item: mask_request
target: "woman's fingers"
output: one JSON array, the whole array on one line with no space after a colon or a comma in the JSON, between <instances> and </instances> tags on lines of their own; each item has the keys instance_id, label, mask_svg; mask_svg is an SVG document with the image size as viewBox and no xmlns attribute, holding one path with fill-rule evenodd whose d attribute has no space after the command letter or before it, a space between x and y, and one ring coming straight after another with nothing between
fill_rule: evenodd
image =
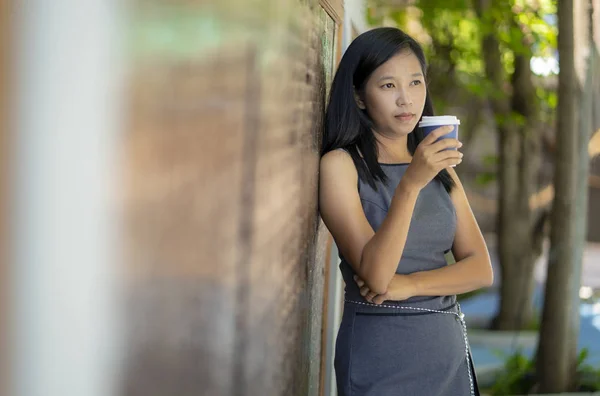
<instances>
[{"instance_id":1,"label":"woman's fingers","mask_svg":"<svg viewBox=\"0 0 600 396\"><path fill-rule=\"evenodd\" d=\"M453 158L443 161L439 162L440 165L442 169L445 169L449 167L453 167L460 164L462 161L462 159L459 159Z\"/></svg>"},{"instance_id":2,"label":"woman's fingers","mask_svg":"<svg viewBox=\"0 0 600 396\"><path fill-rule=\"evenodd\" d=\"M459 152L453 150L449 150L438 154L435 159L436 167L440 169L444 169L450 167L454 167L462 162L463 154Z\"/></svg>"},{"instance_id":3,"label":"woman's fingers","mask_svg":"<svg viewBox=\"0 0 600 396\"><path fill-rule=\"evenodd\" d=\"M378 296L377 293L370 291L365 297L366 300L372 303L373 303L373 299Z\"/></svg>"},{"instance_id":4,"label":"woman's fingers","mask_svg":"<svg viewBox=\"0 0 600 396\"><path fill-rule=\"evenodd\" d=\"M379 298L381 296L376 293L372 292L362 279L356 275L354 275L353 279L354 279L357 284L358 284L361 296L362 296L368 301L372 303L373 303L375 298Z\"/></svg>"},{"instance_id":5,"label":"woman's fingers","mask_svg":"<svg viewBox=\"0 0 600 396\"><path fill-rule=\"evenodd\" d=\"M449 149L457 149L462 147L462 143L458 140L453 138L444 138L430 145L427 149L434 153L438 153L444 150Z\"/></svg>"},{"instance_id":6,"label":"woman's fingers","mask_svg":"<svg viewBox=\"0 0 600 396\"><path fill-rule=\"evenodd\" d=\"M439 152L432 157L432 162L437 163L444 161L457 159L455 160L462 160L464 154L456 150L445 150Z\"/></svg>"},{"instance_id":7,"label":"woman's fingers","mask_svg":"<svg viewBox=\"0 0 600 396\"><path fill-rule=\"evenodd\" d=\"M354 279L358 286L361 287L366 283L360 278L356 275L354 275Z\"/></svg>"},{"instance_id":8,"label":"woman's fingers","mask_svg":"<svg viewBox=\"0 0 600 396\"><path fill-rule=\"evenodd\" d=\"M377 305L379 305L381 304L388 299L387 296L387 294L380 294L375 297L372 302Z\"/></svg>"},{"instance_id":9,"label":"woman's fingers","mask_svg":"<svg viewBox=\"0 0 600 396\"><path fill-rule=\"evenodd\" d=\"M426 145L430 145L436 142L436 140L445 135L451 132L454 128L454 126L443 126L434 130L430 133L423 139L422 144Z\"/></svg>"}]
</instances>

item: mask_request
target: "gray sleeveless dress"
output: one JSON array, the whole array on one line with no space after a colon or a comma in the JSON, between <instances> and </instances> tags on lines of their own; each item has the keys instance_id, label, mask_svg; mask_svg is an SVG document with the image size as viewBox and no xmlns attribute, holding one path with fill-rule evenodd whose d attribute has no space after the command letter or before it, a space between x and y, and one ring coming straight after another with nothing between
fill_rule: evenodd
<instances>
[{"instance_id":1,"label":"gray sleeveless dress","mask_svg":"<svg viewBox=\"0 0 600 396\"><path fill-rule=\"evenodd\" d=\"M387 301L380 305L370 304L360 294L359 289L353 278L354 272L349 263L341 256L340 268L346 285L344 311L336 342L335 359L335 370L339 396L465 396L478 394L466 333L466 326L455 296L414 297L404 301ZM449 195L439 181L433 180L420 193L415 206L404 251L396 272L402 274L435 269L447 265L444 254L452 248L456 226L456 212ZM396 188L409 164L381 164L389 180L387 184L377 183L378 192L359 179L358 188L365 215L375 231L379 229L386 215Z\"/></svg>"}]
</instances>

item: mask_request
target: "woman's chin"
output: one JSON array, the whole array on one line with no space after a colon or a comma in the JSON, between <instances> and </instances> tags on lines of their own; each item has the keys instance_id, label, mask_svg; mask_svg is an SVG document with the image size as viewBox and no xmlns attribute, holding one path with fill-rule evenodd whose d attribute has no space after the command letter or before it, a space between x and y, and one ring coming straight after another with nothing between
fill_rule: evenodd
<instances>
[{"instance_id":1,"label":"woman's chin","mask_svg":"<svg viewBox=\"0 0 600 396\"><path fill-rule=\"evenodd\" d=\"M412 126L407 125L399 127L398 125L395 125L384 129L380 129L374 128L373 131L379 135L386 136L391 138L395 137L397 138L406 136L413 132L414 128L414 125Z\"/></svg>"},{"instance_id":2,"label":"woman's chin","mask_svg":"<svg viewBox=\"0 0 600 396\"><path fill-rule=\"evenodd\" d=\"M413 132L414 128L414 126L411 127L400 128L396 128L395 130L395 134L403 137L408 135Z\"/></svg>"}]
</instances>

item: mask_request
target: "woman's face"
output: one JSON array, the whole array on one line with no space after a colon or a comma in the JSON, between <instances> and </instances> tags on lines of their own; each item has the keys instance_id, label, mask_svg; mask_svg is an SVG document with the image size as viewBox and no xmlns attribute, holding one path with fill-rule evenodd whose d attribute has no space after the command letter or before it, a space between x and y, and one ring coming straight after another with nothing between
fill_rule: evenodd
<instances>
[{"instance_id":1,"label":"woman's face","mask_svg":"<svg viewBox=\"0 0 600 396\"><path fill-rule=\"evenodd\" d=\"M403 50L376 69L369 77L357 101L360 108L365 109L374 124L376 132L386 136L405 136L412 132L420 118L424 107L426 95L426 86L420 62L413 52L409 50Z\"/></svg>"}]
</instances>

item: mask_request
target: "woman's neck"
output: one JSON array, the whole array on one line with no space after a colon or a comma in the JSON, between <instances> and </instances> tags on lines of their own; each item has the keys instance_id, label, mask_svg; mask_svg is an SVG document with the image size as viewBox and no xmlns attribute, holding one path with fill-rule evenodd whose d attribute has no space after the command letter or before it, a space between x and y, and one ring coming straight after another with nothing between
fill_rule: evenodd
<instances>
[{"instance_id":1,"label":"woman's neck","mask_svg":"<svg viewBox=\"0 0 600 396\"><path fill-rule=\"evenodd\" d=\"M408 136L394 137L393 138L384 136L377 134L376 137L378 149L378 161L384 163L390 163L411 162L412 156L408 149Z\"/></svg>"}]
</instances>

